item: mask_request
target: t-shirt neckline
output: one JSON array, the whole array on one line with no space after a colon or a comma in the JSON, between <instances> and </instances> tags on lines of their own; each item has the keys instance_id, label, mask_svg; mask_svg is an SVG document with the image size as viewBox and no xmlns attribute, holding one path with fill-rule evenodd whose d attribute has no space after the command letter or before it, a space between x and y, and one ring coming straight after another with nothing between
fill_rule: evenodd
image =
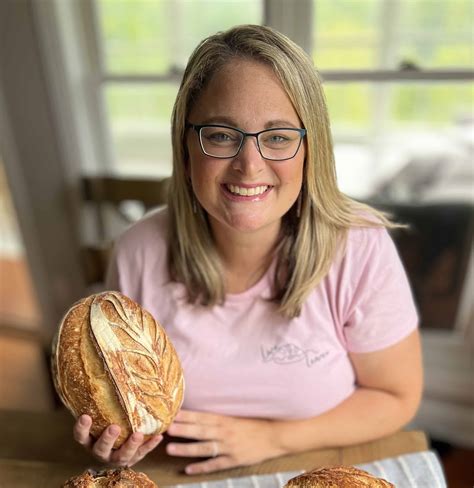
<instances>
[{"instance_id":1,"label":"t-shirt neckline","mask_svg":"<svg viewBox=\"0 0 474 488\"><path fill-rule=\"evenodd\" d=\"M273 260L269 267L259 280L253 285L245 291L238 293L226 293L226 303L235 303L243 301L260 296L268 295L268 297L270 296L271 284L271 280L274 275L274 272L276 264L276 260Z\"/></svg>"}]
</instances>

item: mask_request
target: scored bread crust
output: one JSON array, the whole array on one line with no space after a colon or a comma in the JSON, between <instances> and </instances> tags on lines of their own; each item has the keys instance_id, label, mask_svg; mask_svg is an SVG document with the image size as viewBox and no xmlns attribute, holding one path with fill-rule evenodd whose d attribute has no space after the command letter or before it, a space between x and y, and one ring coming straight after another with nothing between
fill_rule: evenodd
<instances>
[{"instance_id":1,"label":"scored bread crust","mask_svg":"<svg viewBox=\"0 0 474 488\"><path fill-rule=\"evenodd\" d=\"M393 484L381 478L378 478L363 470L350 466L330 466L316 469L302 474L290 479L283 488L395 488Z\"/></svg>"},{"instance_id":2,"label":"scored bread crust","mask_svg":"<svg viewBox=\"0 0 474 488\"><path fill-rule=\"evenodd\" d=\"M136 472L129 468L120 468L107 470L94 474L87 471L80 475L68 479L60 488L106 488L110 487L119 488L158 488L157 485L142 472Z\"/></svg>"},{"instance_id":3,"label":"scored bread crust","mask_svg":"<svg viewBox=\"0 0 474 488\"><path fill-rule=\"evenodd\" d=\"M83 414L89 414L93 420L91 434L97 438L109 424L119 424L122 432L113 447L118 447L135 431L143 432L146 439L167 429L182 404L184 389L183 373L178 356L163 328L150 314L129 298L117 292L104 292L87 297L74 304L63 318L53 344L52 367L53 379L58 393L63 402L76 418Z\"/></svg>"}]
</instances>

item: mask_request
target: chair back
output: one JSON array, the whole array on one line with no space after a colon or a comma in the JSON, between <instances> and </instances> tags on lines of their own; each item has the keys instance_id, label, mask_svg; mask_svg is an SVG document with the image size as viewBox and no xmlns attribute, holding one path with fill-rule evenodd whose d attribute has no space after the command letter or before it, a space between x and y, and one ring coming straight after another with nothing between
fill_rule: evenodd
<instances>
[{"instance_id":1,"label":"chair back","mask_svg":"<svg viewBox=\"0 0 474 488\"><path fill-rule=\"evenodd\" d=\"M157 179L132 178L105 176L84 176L82 180L82 198L88 211L85 216L92 230L92 237L87 244L83 245L81 258L83 263L86 285L93 286L104 282L109 260L113 246L113 240L124 228L140 218L149 210L166 204L169 184L169 178Z\"/></svg>"},{"instance_id":2,"label":"chair back","mask_svg":"<svg viewBox=\"0 0 474 488\"><path fill-rule=\"evenodd\" d=\"M469 273L470 261L473 256L474 216L474 206L471 202L434 203L412 204L369 202L374 206L391 214L395 221L408 225L408 229L397 229L391 232L408 276L420 314L421 326L425 328L444 329L453 329L457 327L458 315Z\"/></svg>"}]
</instances>

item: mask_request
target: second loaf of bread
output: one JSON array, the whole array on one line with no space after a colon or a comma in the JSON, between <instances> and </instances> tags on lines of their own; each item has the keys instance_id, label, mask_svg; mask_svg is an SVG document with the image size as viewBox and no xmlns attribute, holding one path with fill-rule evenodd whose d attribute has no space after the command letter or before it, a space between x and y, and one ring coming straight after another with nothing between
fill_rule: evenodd
<instances>
[{"instance_id":1,"label":"second loaf of bread","mask_svg":"<svg viewBox=\"0 0 474 488\"><path fill-rule=\"evenodd\" d=\"M137 472L129 468L119 468L117 469L110 469L95 473L88 471L73 477L64 482L61 488L159 488L145 473Z\"/></svg>"},{"instance_id":2,"label":"second loaf of bread","mask_svg":"<svg viewBox=\"0 0 474 488\"><path fill-rule=\"evenodd\" d=\"M376 477L365 471L351 466L341 466L322 467L299 475L289 480L286 484L284 488L394 488L393 484L381 478Z\"/></svg>"}]
</instances>

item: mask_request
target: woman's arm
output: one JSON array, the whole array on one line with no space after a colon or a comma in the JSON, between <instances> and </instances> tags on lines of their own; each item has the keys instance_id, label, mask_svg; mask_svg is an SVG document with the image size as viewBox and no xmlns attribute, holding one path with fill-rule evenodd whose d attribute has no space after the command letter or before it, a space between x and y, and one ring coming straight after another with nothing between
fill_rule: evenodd
<instances>
[{"instance_id":1,"label":"woman's arm","mask_svg":"<svg viewBox=\"0 0 474 488\"><path fill-rule=\"evenodd\" d=\"M178 456L189 456L214 457L188 466L185 472L194 473L209 472L259 462L279 455L319 448L344 446L376 439L396 431L408 422L415 414L420 401L422 388L422 371L419 332L415 331L395 345L376 352L350 355L356 375L358 388L350 397L333 409L319 416L303 420L275 421L235 418L197 412L182 411L167 431L172 435L193 439L198 442L184 443L173 442L167 446L167 453Z\"/></svg>"},{"instance_id":2,"label":"woman's arm","mask_svg":"<svg viewBox=\"0 0 474 488\"><path fill-rule=\"evenodd\" d=\"M415 331L406 338L395 345L376 352L360 354L349 354L356 374L358 388L350 397L333 409L317 417L307 420L299 420L279 423L276 440L285 452L294 452L315 448L343 446L372 440L394 432L411 420L415 414L420 402L422 390L422 365L419 332Z\"/></svg>"}]
</instances>

